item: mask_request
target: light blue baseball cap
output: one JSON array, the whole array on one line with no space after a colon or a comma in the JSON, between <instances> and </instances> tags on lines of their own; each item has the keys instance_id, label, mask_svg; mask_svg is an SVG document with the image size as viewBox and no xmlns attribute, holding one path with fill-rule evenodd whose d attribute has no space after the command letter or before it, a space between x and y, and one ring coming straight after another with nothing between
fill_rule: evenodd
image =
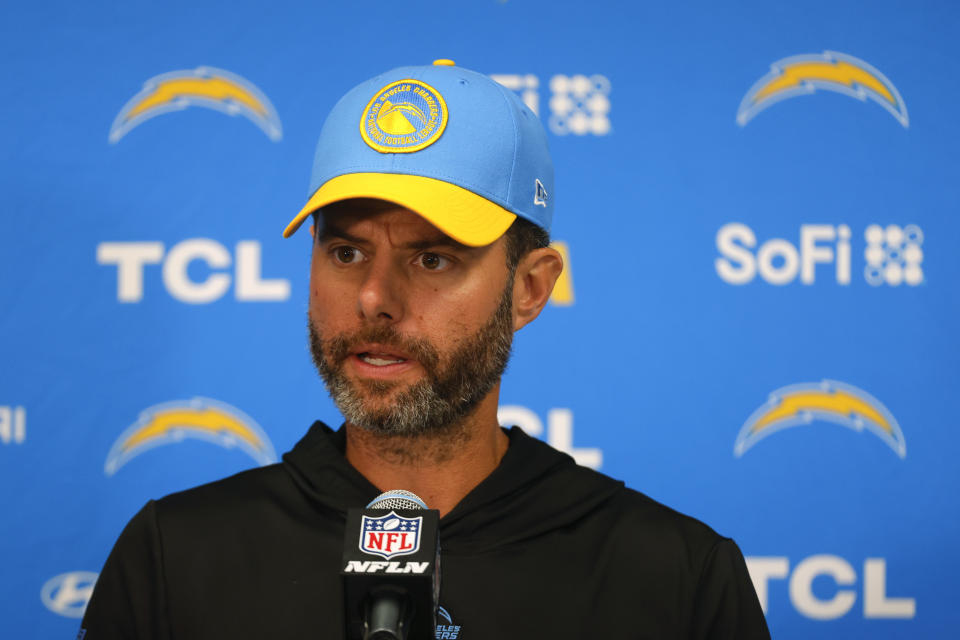
<instances>
[{"instance_id":1,"label":"light blue baseball cap","mask_svg":"<svg viewBox=\"0 0 960 640\"><path fill-rule=\"evenodd\" d=\"M453 239L470 246L485 246L500 237L518 216L550 231L553 212L553 167L544 130L537 116L512 92L485 75L456 66L449 60L436 60L433 65L399 67L356 86L336 104L324 123L316 149L308 202L286 228L283 237L290 237L314 211L331 203L352 198L375 198L390 201L416 212Z\"/></svg>"}]
</instances>

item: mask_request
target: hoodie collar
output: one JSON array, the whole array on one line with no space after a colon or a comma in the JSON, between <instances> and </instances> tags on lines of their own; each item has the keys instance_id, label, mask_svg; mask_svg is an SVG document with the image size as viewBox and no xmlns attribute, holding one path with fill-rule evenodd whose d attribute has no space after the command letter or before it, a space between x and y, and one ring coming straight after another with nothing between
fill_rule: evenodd
<instances>
[{"instance_id":1,"label":"hoodie collar","mask_svg":"<svg viewBox=\"0 0 960 640\"><path fill-rule=\"evenodd\" d=\"M475 552L532 537L571 523L592 511L622 489L622 483L577 465L571 457L528 435L516 426L508 430L509 446L498 467L440 520L440 533L445 552ZM283 459L285 466L300 489L325 510L335 511L342 517L350 507L363 507L381 492L345 459L345 433L343 427L335 432L319 420Z\"/></svg>"}]
</instances>

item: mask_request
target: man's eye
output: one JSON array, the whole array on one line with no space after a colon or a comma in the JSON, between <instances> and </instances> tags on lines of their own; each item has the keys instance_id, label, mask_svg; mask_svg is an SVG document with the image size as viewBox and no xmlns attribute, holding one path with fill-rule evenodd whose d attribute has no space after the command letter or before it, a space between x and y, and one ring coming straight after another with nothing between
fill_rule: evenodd
<instances>
[{"instance_id":1,"label":"man's eye","mask_svg":"<svg viewBox=\"0 0 960 640\"><path fill-rule=\"evenodd\" d=\"M451 261L447 258L434 253L423 253L418 258L418 263L427 270L441 270L447 268Z\"/></svg>"},{"instance_id":2,"label":"man's eye","mask_svg":"<svg viewBox=\"0 0 960 640\"><path fill-rule=\"evenodd\" d=\"M333 253L336 260L343 264L350 264L358 261L362 258L362 254L355 247L347 246L341 246L334 249Z\"/></svg>"}]
</instances>

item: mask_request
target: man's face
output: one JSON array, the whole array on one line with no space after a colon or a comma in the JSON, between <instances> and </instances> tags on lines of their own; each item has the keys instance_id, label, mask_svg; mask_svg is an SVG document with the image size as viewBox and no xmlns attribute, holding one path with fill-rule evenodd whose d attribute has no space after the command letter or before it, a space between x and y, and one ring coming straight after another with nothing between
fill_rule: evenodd
<instances>
[{"instance_id":1,"label":"man's face","mask_svg":"<svg viewBox=\"0 0 960 640\"><path fill-rule=\"evenodd\" d=\"M503 237L489 247L473 248L456 243L418 215L396 205L370 200L351 200L325 208L315 240L311 272L309 323L312 356L331 396L349 423L382 434L413 435L439 432L454 426L488 394L499 380L508 360L513 332L511 307L513 278L507 267Z\"/></svg>"}]
</instances>

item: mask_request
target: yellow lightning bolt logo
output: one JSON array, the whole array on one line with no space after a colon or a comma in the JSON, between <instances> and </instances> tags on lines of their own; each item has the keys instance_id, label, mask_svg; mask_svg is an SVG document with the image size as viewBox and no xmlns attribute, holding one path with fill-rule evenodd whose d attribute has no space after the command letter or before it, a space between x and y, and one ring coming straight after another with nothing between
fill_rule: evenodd
<instances>
[{"instance_id":1,"label":"yellow lightning bolt logo","mask_svg":"<svg viewBox=\"0 0 960 640\"><path fill-rule=\"evenodd\" d=\"M563 264L563 268L556 282L550 298L551 303L558 306L570 306L574 304L574 292L570 258L569 248L566 242L559 241L551 242L551 246L560 253Z\"/></svg>"},{"instance_id":2,"label":"yellow lightning bolt logo","mask_svg":"<svg viewBox=\"0 0 960 640\"><path fill-rule=\"evenodd\" d=\"M166 444L173 444L188 438L205 440L227 448L237 447L263 466L277 461L275 451L267 436L253 420L235 408L220 402L201 398L188 401L177 401L154 406L142 412L137 422L126 430L116 441L109 452L105 465L105 474L112 475L130 460L146 450Z\"/></svg>"},{"instance_id":3,"label":"yellow lightning bolt logo","mask_svg":"<svg viewBox=\"0 0 960 640\"><path fill-rule=\"evenodd\" d=\"M385 100L383 105L378 112L377 122L381 129L393 135L413 134L417 129L404 114L410 114L421 123L427 122L428 118L422 111L413 105L407 104L393 105L389 100Z\"/></svg>"},{"instance_id":4,"label":"yellow lightning bolt logo","mask_svg":"<svg viewBox=\"0 0 960 640\"><path fill-rule=\"evenodd\" d=\"M736 456L740 456L761 439L787 427L807 425L815 421L830 422L860 431L868 429L882 440L902 458L907 454L904 437L897 421L879 401L860 389L843 383L826 380L820 383L804 383L781 388L772 393L768 402L754 412L743 426L737 438L734 451Z\"/></svg>"},{"instance_id":5,"label":"yellow lightning bolt logo","mask_svg":"<svg viewBox=\"0 0 960 640\"><path fill-rule=\"evenodd\" d=\"M362 138L373 149L382 153L405 153L418 151L427 147L437 141L445 129L448 115L444 99L436 89L419 80L407 79L388 84L377 92L368 103L361 116L359 125Z\"/></svg>"},{"instance_id":6,"label":"yellow lightning bolt logo","mask_svg":"<svg viewBox=\"0 0 960 640\"><path fill-rule=\"evenodd\" d=\"M897 89L882 73L864 61L847 55L829 51L822 54L809 54L794 56L775 62L768 74L756 82L741 102L737 115L737 123L744 127L756 114L779 101L800 95L807 95L819 89L837 92L863 100L869 98L883 107L905 127L910 124L906 107Z\"/></svg>"},{"instance_id":7,"label":"yellow lightning bolt logo","mask_svg":"<svg viewBox=\"0 0 960 640\"><path fill-rule=\"evenodd\" d=\"M227 71L206 67L193 70L175 71L159 75L146 81L143 90L127 102L115 119L109 134L109 141L114 144L135 127L149 119L168 112L182 110L190 106L201 106L232 115L243 115L263 130L271 140L278 141L282 138L281 124L273 106L263 93L249 81Z\"/></svg>"}]
</instances>

